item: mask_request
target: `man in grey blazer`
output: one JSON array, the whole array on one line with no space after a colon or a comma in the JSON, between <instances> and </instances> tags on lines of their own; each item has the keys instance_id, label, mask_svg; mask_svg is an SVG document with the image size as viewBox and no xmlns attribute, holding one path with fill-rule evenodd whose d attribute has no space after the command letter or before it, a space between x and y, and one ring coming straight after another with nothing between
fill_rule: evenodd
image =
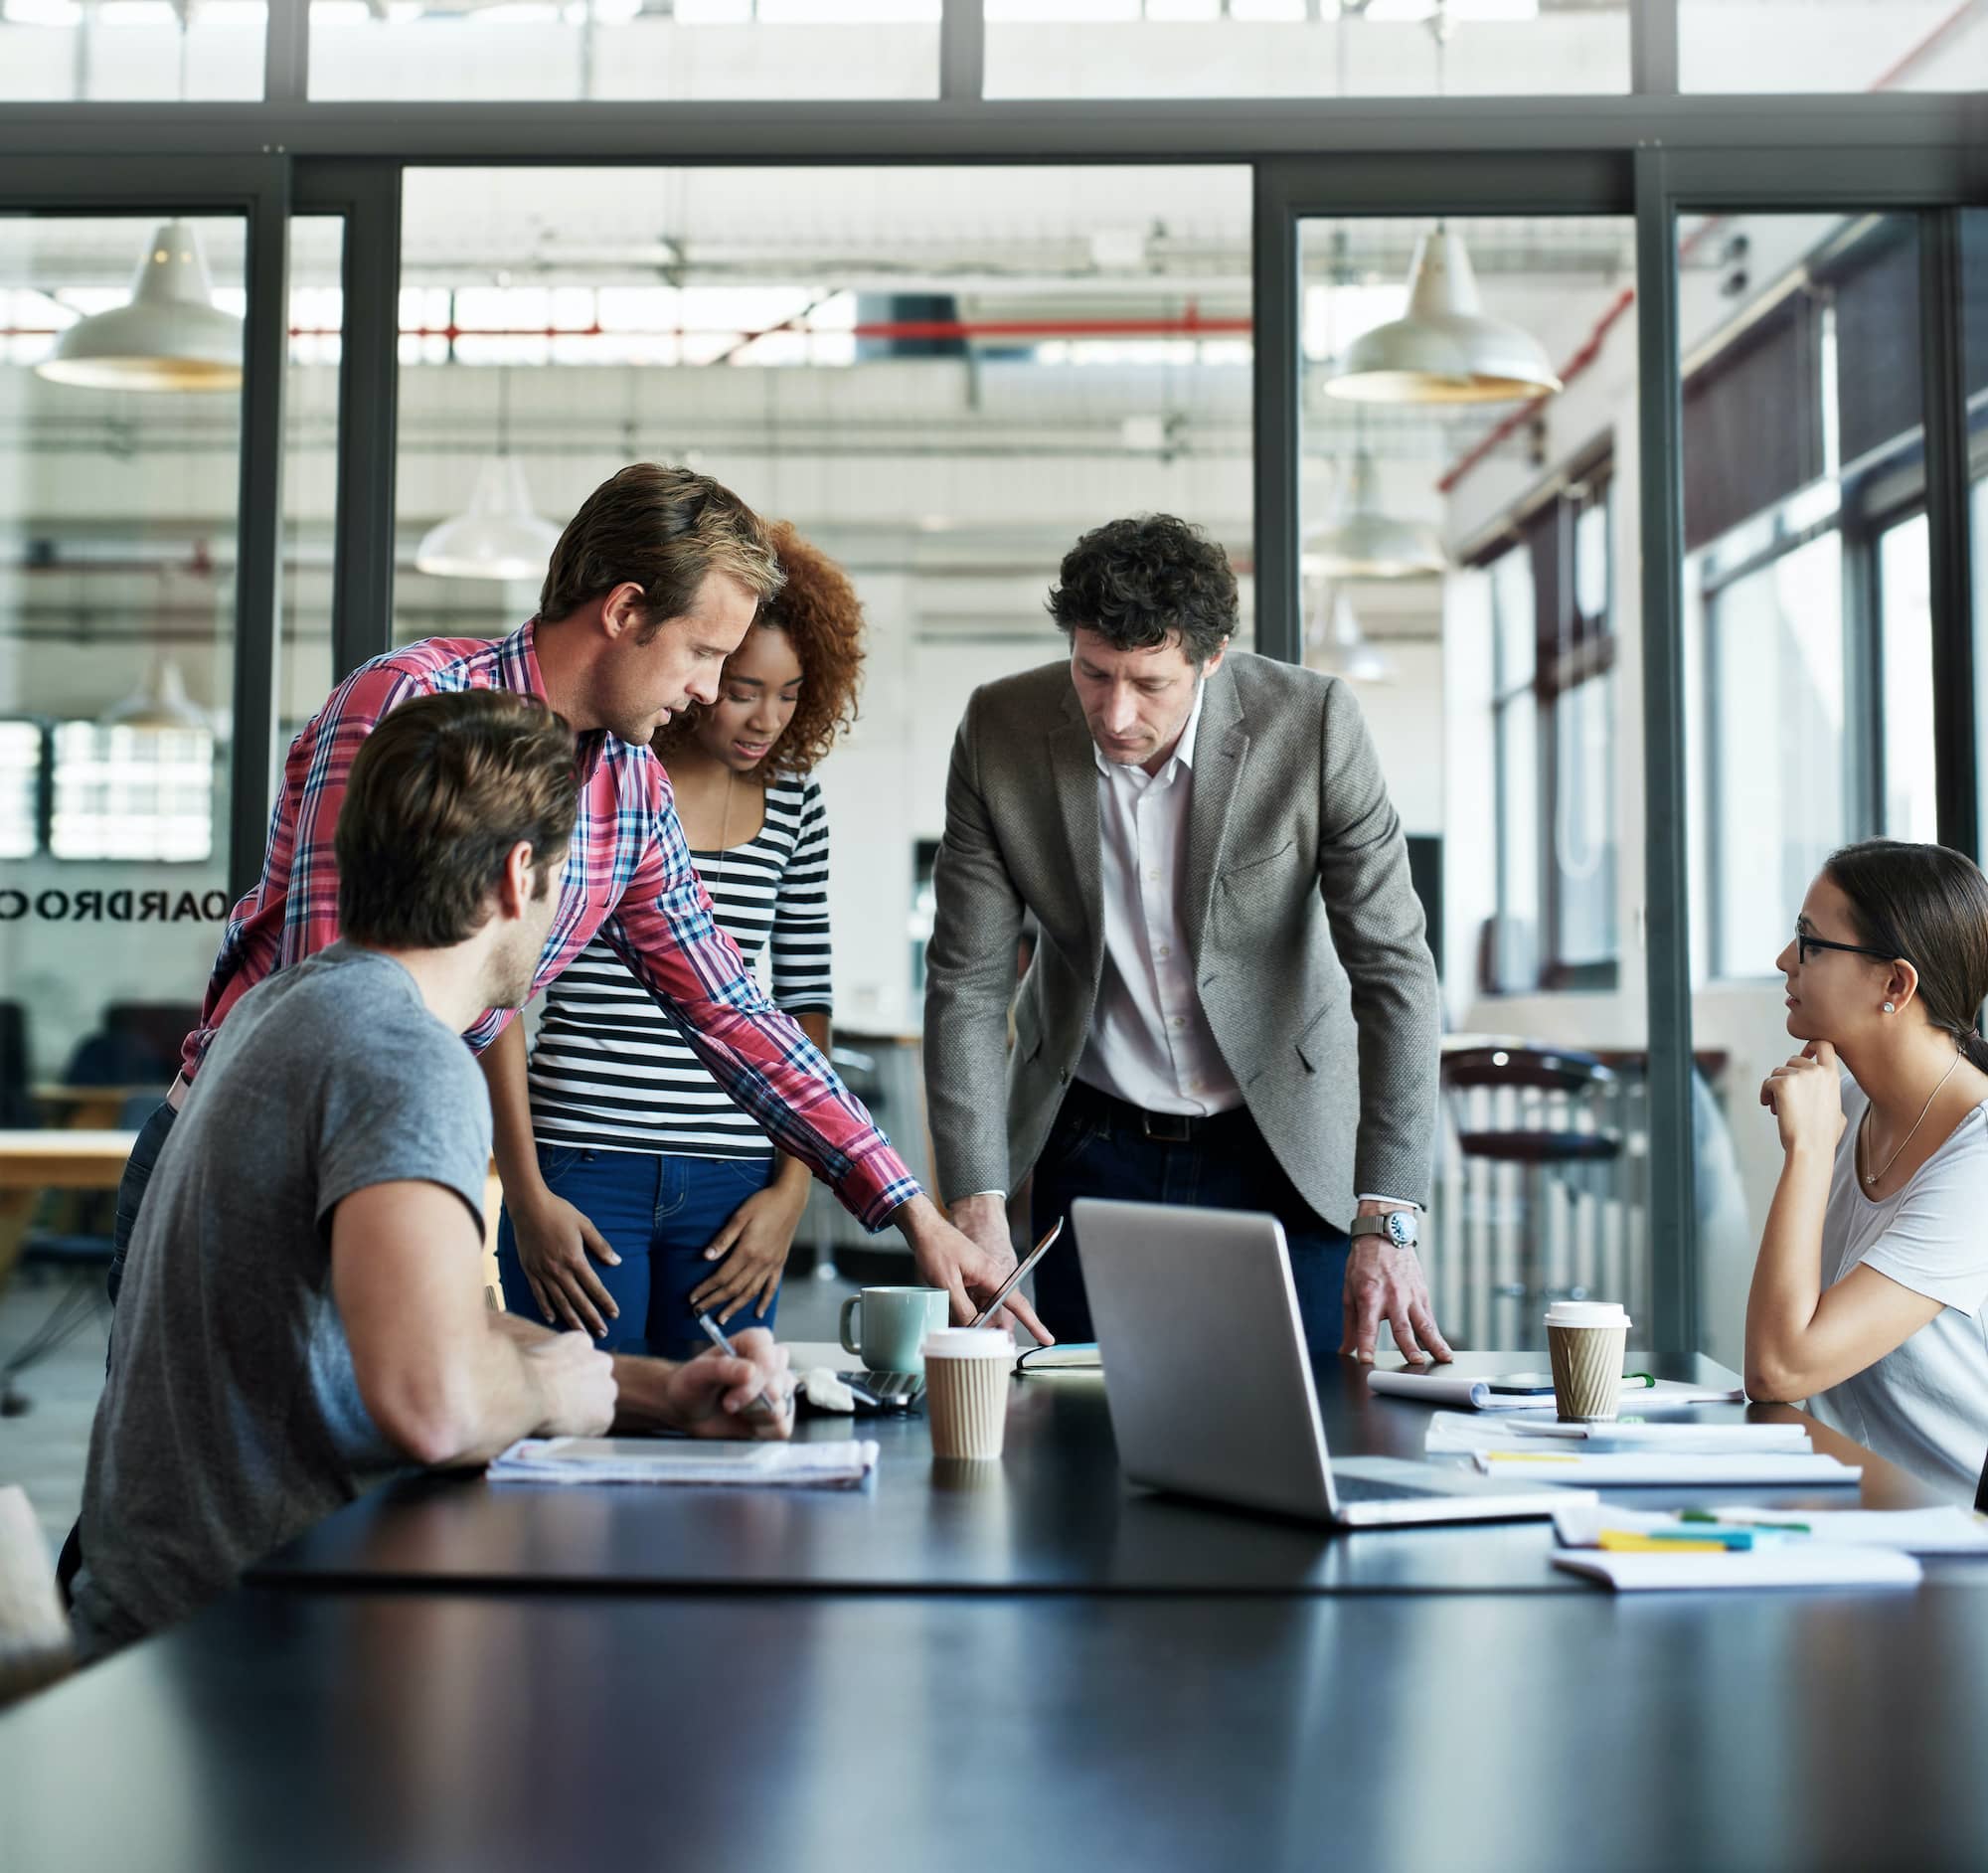
<instances>
[{"instance_id":1,"label":"man in grey blazer","mask_svg":"<svg viewBox=\"0 0 1988 1873\"><path fill-rule=\"evenodd\" d=\"M1010 1253L1005 1197L1033 1169L1033 1233L1041 1233L1078 1194L1271 1211L1283 1222L1313 1355L1348 1352L1371 1361L1382 1317L1407 1356L1448 1358L1416 1255L1415 1219L1430 1182L1437 1086L1438 988L1403 836L1357 704L1342 682L1268 659L1226 653L1238 614L1236 580L1221 547L1178 518L1116 520L1082 537L1065 560L1048 607L1071 643L1071 657L976 690L954 742L927 966L925 1068L938 1182L955 1225L998 1258ZM1093 1337L1077 1259L1068 1248L1047 1256L1037 1272L1036 1308L1061 1339ZM1041 926L1035 955L1017 991L1014 962L1025 912Z\"/></svg>"}]
</instances>

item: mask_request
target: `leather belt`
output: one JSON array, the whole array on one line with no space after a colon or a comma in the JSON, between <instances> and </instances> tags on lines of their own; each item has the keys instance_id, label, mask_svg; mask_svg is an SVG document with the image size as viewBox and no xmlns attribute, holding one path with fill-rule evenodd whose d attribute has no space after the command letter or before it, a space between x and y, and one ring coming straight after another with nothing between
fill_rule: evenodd
<instances>
[{"instance_id":1,"label":"leather belt","mask_svg":"<svg viewBox=\"0 0 1988 1873\"><path fill-rule=\"evenodd\" d=\"M1138 1133L1150 1140L1174 1143L1191 1143L1216 1131L1230 1129L1239 1122L1249 1122L1245 1105L1209 1115L1152 1111L1080 1081L1073 1081L1065 1105L1099 1115L1112 1124Z\"/></svg>"}]
</instances>

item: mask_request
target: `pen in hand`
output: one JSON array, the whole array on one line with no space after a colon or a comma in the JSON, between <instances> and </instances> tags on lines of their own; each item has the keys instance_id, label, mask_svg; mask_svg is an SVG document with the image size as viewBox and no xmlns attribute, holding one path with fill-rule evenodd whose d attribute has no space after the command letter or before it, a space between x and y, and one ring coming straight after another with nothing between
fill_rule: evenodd
<instances>
[{"instance_id":1,"label":"pen in hand","mask_svg":"<svg viewBox=\"0 0 1988 1873\"><path fill-rule=\"evenodd\" d=\"M715 1347L730 1357L742 1358L720 1325L703 1309L695 1309L694 1316L699 1327ZM777 1424L785 1415L784 1407L769 1385L752 1404L763 1408Z\"/></svg>"}]
</instances>

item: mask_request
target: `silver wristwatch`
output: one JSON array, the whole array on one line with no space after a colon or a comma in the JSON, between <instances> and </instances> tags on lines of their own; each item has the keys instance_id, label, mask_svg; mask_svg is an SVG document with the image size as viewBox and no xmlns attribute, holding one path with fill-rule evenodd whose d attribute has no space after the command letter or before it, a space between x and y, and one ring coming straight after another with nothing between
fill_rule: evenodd
<instances>
[{"instance_id":1,"label":"silver wristwatch","mask_svg":"<svg viewBox=\"0 0 1988 1873\"><path fill-rule=\"evenodd\" d=\"M1398 1208L1379 1215L1356 1218L1348 1232L1353 1241L1368 1236L1381 1236L1398 1248L1413 1250L1418 1244L1418 1228L1416 1211Z\"/></svg>"}]
</instances>

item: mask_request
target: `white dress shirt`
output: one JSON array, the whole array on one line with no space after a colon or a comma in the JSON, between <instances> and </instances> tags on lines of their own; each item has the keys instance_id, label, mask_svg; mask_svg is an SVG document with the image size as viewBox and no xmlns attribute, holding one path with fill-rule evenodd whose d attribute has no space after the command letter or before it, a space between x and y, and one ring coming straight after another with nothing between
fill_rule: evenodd
<instances>
[{"instance_id":1,"label":"white dress shirt","mask_svg":"<svg viewBox=\"0 0 1988 1873\"><path fill-rule=\"evenodd\" d=\"M1195 748L1206 688L1202 681L1174 752L1158 772L1108 762L1092 744L1097 770L1104 960L1090 1034L1077 1068L1077 1079L1146 1110L1200 1116L1232 1109L1242 1103L1242 1092L1224 1061L1195 991L1193 963L1180 914L1178 890L1185 849Z\"/></svg>"},{"instance_id":2,"label":"white dress shirt","mask_svg":"<svg viewBox=\"0 0 1988 1873\"><path fill-rule=\"evenodd\" d=\"M1206 1116L1242 1106L1242 1090L1227 1067L1195 991L1194 968L1178 902L1192 789L1195 749L1206 686L1204 678L1173 754L1157 773L1107 761L1092 744L1097 770L1104 960L1090 1032L1077 1068L1077 1079L1148 1111ZM1359 1198L1417 1209L1408 1201L1362 1191Z\"/></svg>"}]
</instances>

